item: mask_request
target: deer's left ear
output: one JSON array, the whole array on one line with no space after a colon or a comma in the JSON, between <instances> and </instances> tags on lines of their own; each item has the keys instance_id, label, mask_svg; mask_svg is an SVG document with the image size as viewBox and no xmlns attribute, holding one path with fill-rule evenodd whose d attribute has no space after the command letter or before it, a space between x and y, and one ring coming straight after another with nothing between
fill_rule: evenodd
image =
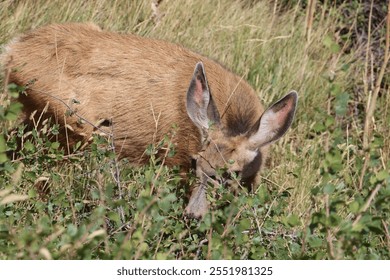
<instances>
[{"instance_id":1,"label":"deer's left ear","mask_svg":"<svg viewBox=\"0 0 390 280\"><path fill-rule=\"evenodd\" d=\"M256 133L249 138L251 145L255 147L261 147L270 144L283 136L291 125L294 117L297 105L298 96L296 91L292 91L284 97L269 107L263 114L260 119L260 124L258 129Z\"/></svg>"},{"instance_id":2,"label":"deer's left ear","mask_svg":"<svg viewBox=\"0 0 390 280\"><path fill-rule=\"evenodd\" d=\"M190 83L189 88L187 92L187 98L186 107L188 115L192 121L201 131L208 130L210 121L215 124L220 124L220 119L218 111L212 99L212 98L207 81L205 72L204 67L202 62L197 62L194 73Z\"/></svg>"}]
</instances>

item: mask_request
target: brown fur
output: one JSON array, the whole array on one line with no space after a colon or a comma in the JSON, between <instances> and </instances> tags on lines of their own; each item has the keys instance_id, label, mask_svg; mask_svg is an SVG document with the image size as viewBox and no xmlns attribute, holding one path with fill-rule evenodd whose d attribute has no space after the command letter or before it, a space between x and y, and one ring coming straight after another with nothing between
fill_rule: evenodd
<instances>
[{"instance_id":1,"label":"brown fur","mask_svg":"<svg viewBox=\"0 0 390 280\"><path fill-rule=\"evenodd\" d=\"M112 123L115 147L119 156L127 158L132 163L144 163L148 160L145 156L144 152L148 144L159 141L172 131L172 125L176 124L178 128L174 140L176 155L165 160L167 165L179 165L185 170L190 169L191 158L206 158L207 164L201 162L202 170L198 177L212 174L204 170L221 167L227 159L233 159L235 163L230 166L230 171L242 171L244 165L252 164L252 171L247 175L249 184L253 183L256 174L266 157L267 145L259 147L260 151L255 164L248 162L244 155L250 144L243 145L257 130L264 110L254 90L242 79L212 60L177 45L162 41L144 38L133 35L125 35L103 31L97 26L89 24L65 24L46 26L25 34L12 41L6 48L3 58L4 65L12 70L9 81L21 85L29 85L27 94L20 97L27 116L35 110L42 111L48 101L49 105L47 116L53 116L63 128L65 123L73 129L67 131L68 139L62 137L63 144L71 147L79 140L87 141L97 128L89 124ZM191 80L194 76L194 66L201 61L206 72L208 88L215 106L214 110L221 116L219 125L203 134L202 128L191 120L186 105L186 95ZM205 211L203 205L199 211L193 207L188 213L195 216L202 216ZM77 115L67 116L68 109L66 103ZM213 148L205 148L203 140L207 141ZM195 102L203 102L203 100L195 96ZM197 79L193 86L202 86ZM89 122L80 123L80 116Z\"/></svg>"}]
</instances>

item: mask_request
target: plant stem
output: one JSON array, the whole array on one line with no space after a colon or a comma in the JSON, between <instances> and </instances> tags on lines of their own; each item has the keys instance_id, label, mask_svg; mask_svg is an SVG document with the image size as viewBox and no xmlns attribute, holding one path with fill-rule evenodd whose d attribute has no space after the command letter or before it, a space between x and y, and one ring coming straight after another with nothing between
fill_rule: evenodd
<instances>
[{"instance_id":1,"label":"plant stem","mask_svg":"<svg viewBox=\"0 0 390 280\"><path fill-rule=\"evenodd\" d=\"M379 73L377 78L375 82L375 86L371 96L369 96L367 103L367 107L364 126L363 137L363 150L365 154L365 161L362 170L360 178L359 186L359 190L361 190L363 185L364 177L368 167L368 162L370 157L369 144L373 128L373 125L375 121L374 117L374 113L379 92L381 88L381 83L390 58L389 54L390 38L390 0L388 6L388 10L386 24L385 51L384 55L384 59ZM371 2L368 39L370 37L371 23L373 0ZM366 55L368 56L368 49ZM365 59L368 60L368 57ZM369 48L369 46L366 47Z\"/></svg>"}]
</instances>

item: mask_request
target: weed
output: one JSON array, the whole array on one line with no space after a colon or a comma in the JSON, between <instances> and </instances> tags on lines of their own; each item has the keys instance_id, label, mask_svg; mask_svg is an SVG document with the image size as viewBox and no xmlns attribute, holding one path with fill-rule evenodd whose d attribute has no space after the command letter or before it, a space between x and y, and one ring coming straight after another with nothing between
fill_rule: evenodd
<instances>
[{"instance_id":1,"label":"weed","mask_svg":"<svg viewBox=\"0 0 390 280\"><path fill-rule=\"evenodd\" d=\"M364 7L354 0L350 7L345 3L311 5L316 1L281 1L282 6L264 1L186 1L185 5L177 1L163 1L152 8L147 1L98 1L93 3L78 1L39 1L28 4L22 1L3 1L0 5L0 44L5 43L19 33L51 22L92 21L109 30L129 32L179 43L218 60L247 79L258 90L260 99L267 104L292 88L300 92L300 104L291 131L274 146L272 155L258 188L250 191L242 190L235 196L232 191L221 186L207 189L207 194L212 210L200 221L183 219L183 211L188 199L180 168L167 168L164 160L175 152L169 136L150 145L145 152L150 158L149 164L141 167L133 167L124 159L119 161L113 148L111 135L95 135L86 148L77 143L72 154L65 154L57 142L59 127L49 119L41 119L32 128L16 123L22 109L16 99L25 89L13 84L3 88L0 103L0 259L389 259L390 239L389 229L390 181L389 82L385 75L388 71L389 21L375 20L375 30L369 32L369 19L359 20ZM365 28L376 44L360 44L348 23L357 24L359 32ZM383 55L373 63L372 52ZM7 84L7 74L4 74L1 85ZM348 11L350 22L343 16ZM10 154L18 147L16 154Z\"/></svg>"}]
</instances>

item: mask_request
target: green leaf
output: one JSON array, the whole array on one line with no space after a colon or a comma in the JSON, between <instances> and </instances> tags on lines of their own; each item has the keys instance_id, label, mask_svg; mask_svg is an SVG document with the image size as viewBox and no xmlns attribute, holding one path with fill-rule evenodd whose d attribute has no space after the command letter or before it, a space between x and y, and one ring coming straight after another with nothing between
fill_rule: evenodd
<instances>
[{"instance_id":1,"label":"green leaf","mask_svg":"<svg viewBox=\"0 0 390 280\"><path fill-rule=\"evenodd\" d=\"M361 232L365 227L365 226L361 221L353 225L352 230L354 232Z\"/></svg>"},{"instance_id":2,"label":"green leaf","mask_svg":"<svg viewBox=\"0 0 390 280\"><path fill-rule=\"evenodd\" d=\"M322 121L318 121L320 122L316 122L313 126L313 130L317 133L323 132L326 131L326 127L323 123Z\"/></svg>"},{"instance_id":3,"label":"green leaf","mask_svg":"<svg viewBox=\"0 0 390 280\"><path fill-rule=\"evenodd\" d=\"M23 107L21 103L17 102L14 102L10 104L10 105L6 110L5 118L9 121L13 121L17 120L18 116L21 111L22 107Z\"/></svg>"},{"instance_id":4,"label":"green leaf","mask_svg":"<svg viewBox=\"0 0 390 280\"><path fill-rule=\"evenodd\" d=\"M334 125L335 121L334 117L332 116L328 116L325 121L325 126L328 128Z\"/></svg>"},{"instance_id":5,"label":"green leaf","mask_svg":"<svg viewBox=\"0 0 390 280\"><path fill-rule=\"evenodd\" d=\"M77 232L77 227L73 224L68 224L67 231L67 233L70 234L68 235L72 237L76 236Z\"/></svg>"},{"instance_id":6,"label":"green leaf","mask_svg":"<svg viewBox=\"0 0 390 280\"><path fill-rule=\"evenodd\" d=\"M331 170L336 173L340 171L344 166L343 167L342 156L339 150L335 150L332 152L330 152L325 155L326 162Z\"/></svg>"},{"instance_id":7,"label":"green leaf","mask_svg":"<svg viewBox=\"0 0 390 280\"><path fill-rule=\"evenodd\" d=\"M321 189L319 186L315 186L317 187L314 187L310 190L311 194L315 196L316 195L319 193L320 193Z\"/></svg>"},{"instance_id":8,"label":"green leaf","mask_svg":"<svg viewBox=\"0 0 390 280\"><path fill-rule=\"evenodd\" d=\"M10 83L9 85L8 83L8 94L13 98L17 98L19 97L19 93L24 91L26 87L20 86L14 83Z\"/></svg>"},{"instance_id":9,"label":"green leaf","mask_svg":"<svg viewBox=\"0 0 390 280\"><path fill-rule=\"evenodd\" d=\"M114 211L108 213L108 215L109 219L119 225L121 222L119 214L116 212L112 212Z\"/></svg>"},{"instance_id":10,"label":"green leaf","mask_svg":"<svg viewBox=\"0 0 390 280\"><path fill-rule=\"evenodd\" d=\"M25 151L32 152L35 150L35 146L30 142L32 141L27 141L24 143L24 147Z\"/></svg>"},{"instance_id":11,"label":"green leaf","mask_svg":"<svg viewBox=\"0 0 390 280\"><path fill-rule=\"evenodd\" d=\"M313 248L317 248L322 246L323 242L323 240L322 239L315 236L310 236L308 239L308 241L309 245Z\"/></svg>"},{"instance_id":12,"label":"green leaf","mask_svg":"<svg viewBox=\"0 0 390 280\"><path fill-rule=\"evenodd\" d=\"M7 161L6 150L6 143L3 135L0 135L0 164L5 162Z\"/></svg>"},{"instance_id":13,"label":"green leaf","mask_svg":"<svg viewBox=\"0 0 390 280\"><path fill-rule=\"evenodd\" d=\"M342 89L340 85L336 83L333 83L330 88L331 94L332 96L336 97L338 95L342 93Z\"/></svg>"},{"instance_id":14,"label":"green leaf","mask_svg":"<svg viewBox=\"0 0 390 280\"><path fill-rule=\"evenodd\" d=\"M156 256L156 260L165 260L169 259L168 254L166 253L157 253Z\"/></svg>"},{"instance_id":15,"label":"green leaf","mask_svg":"<svg viewBox=\"0 0 390 280\"><path fill-rule=\"evenodd\" d=\"M173 202L176 200L176 195L172 193L170 194L169 194L161 200L158 201L158 205L161 210L165 213L169 211L171 209L172 203Z\"/></svg>"},{"instance_id":16,"label":"green leaf","mask_svg":"<svg viewBox=\"0 0 390 280\"><path fill-rule=\"evenodd\" d=\"M257 195L259 199L261 204L262 204L266 203L269 199L269 195L268 190L263 184L262 186L260 186L257 192Z\"/></svg>"},{"instance_id":17,"label":"green leaf","mask_svg":"<svg viewBox=\"0 0 390 280\"><path fill-rule=\"evenodd\" d=\"M287 219L288 224L292 226L296 226L300 224L300 221L298 215L294 214L292 214L288 216Z\"/></svg>"},{"instance_id":18,"label":"green leaf","mask_svg":"<svg viewBox=\"0 0 390 280\"><path fill-rule=\"evenodd\" d=\"M340 46L328 35L324 37L323 44L333 53L338 53L340 50Z\"/></svg>"},{"instance_id":19,"label":"green leaf","mask_svg":"<svg viewBox=\"0 0 390 280\"><path fill-rule=\"evenodd\" d=\"M250 229L251 225L251 221L248 219L244 219L240 221L239 227L240 231L246 230Z\"/></svg>"},{"instance_id":20,"label":"green leaf","mask_svg":"<svg viewBox=\"0 0 390 280\"><path fill-rule=\"evenodd\" d=\"M378 173L376 176L377 180L379 181L383 181L387 179L388 177L389 179L389 172L387 170L383 170L379 172Z\"/></svg>"},{"instance_id":21,"label":"green leaf","mask_svg":"<svg viewBox=\"0 0 390 280\"><path fill-rule=\"evenodd\" d=\"M344 116L346 113L348 109L348 104L350 97L348 93L343 93L336 95L335 104L335 109L336 115L340 116Z\"/></svg>"},{"instance_id":22,"label":"green leaf","mask_svg":"<svg viewBox=\"0 0 390 280\"><path fill-rule=\"evenodd\" d=\"M330 184L326 184L323 189L323 193L326 194L332 194L334 192L335 188L335 186Z\"/></svg>"},{"instance_id":23,"label":"green leaf","mask_svg":"<svg viewBox=\"0 0 390 280\"><path fill-rule=\"evenodd\" d=\"M348 205L348 207L351 212L351 213L355 214L359 212L360 206L358 202L356 201L354 201Z\"/></svg>"},{"instance_id":24,"label":"green leaf","mask_svg":"<svg viewBox=\"0 0 390 280\"><path fill-rule=\"evenodd\" d=\"M51 144L51 148L56 150L57 149L59 148L60 144L59 142L52 142Z\"/></svg>"}]
</instances>

